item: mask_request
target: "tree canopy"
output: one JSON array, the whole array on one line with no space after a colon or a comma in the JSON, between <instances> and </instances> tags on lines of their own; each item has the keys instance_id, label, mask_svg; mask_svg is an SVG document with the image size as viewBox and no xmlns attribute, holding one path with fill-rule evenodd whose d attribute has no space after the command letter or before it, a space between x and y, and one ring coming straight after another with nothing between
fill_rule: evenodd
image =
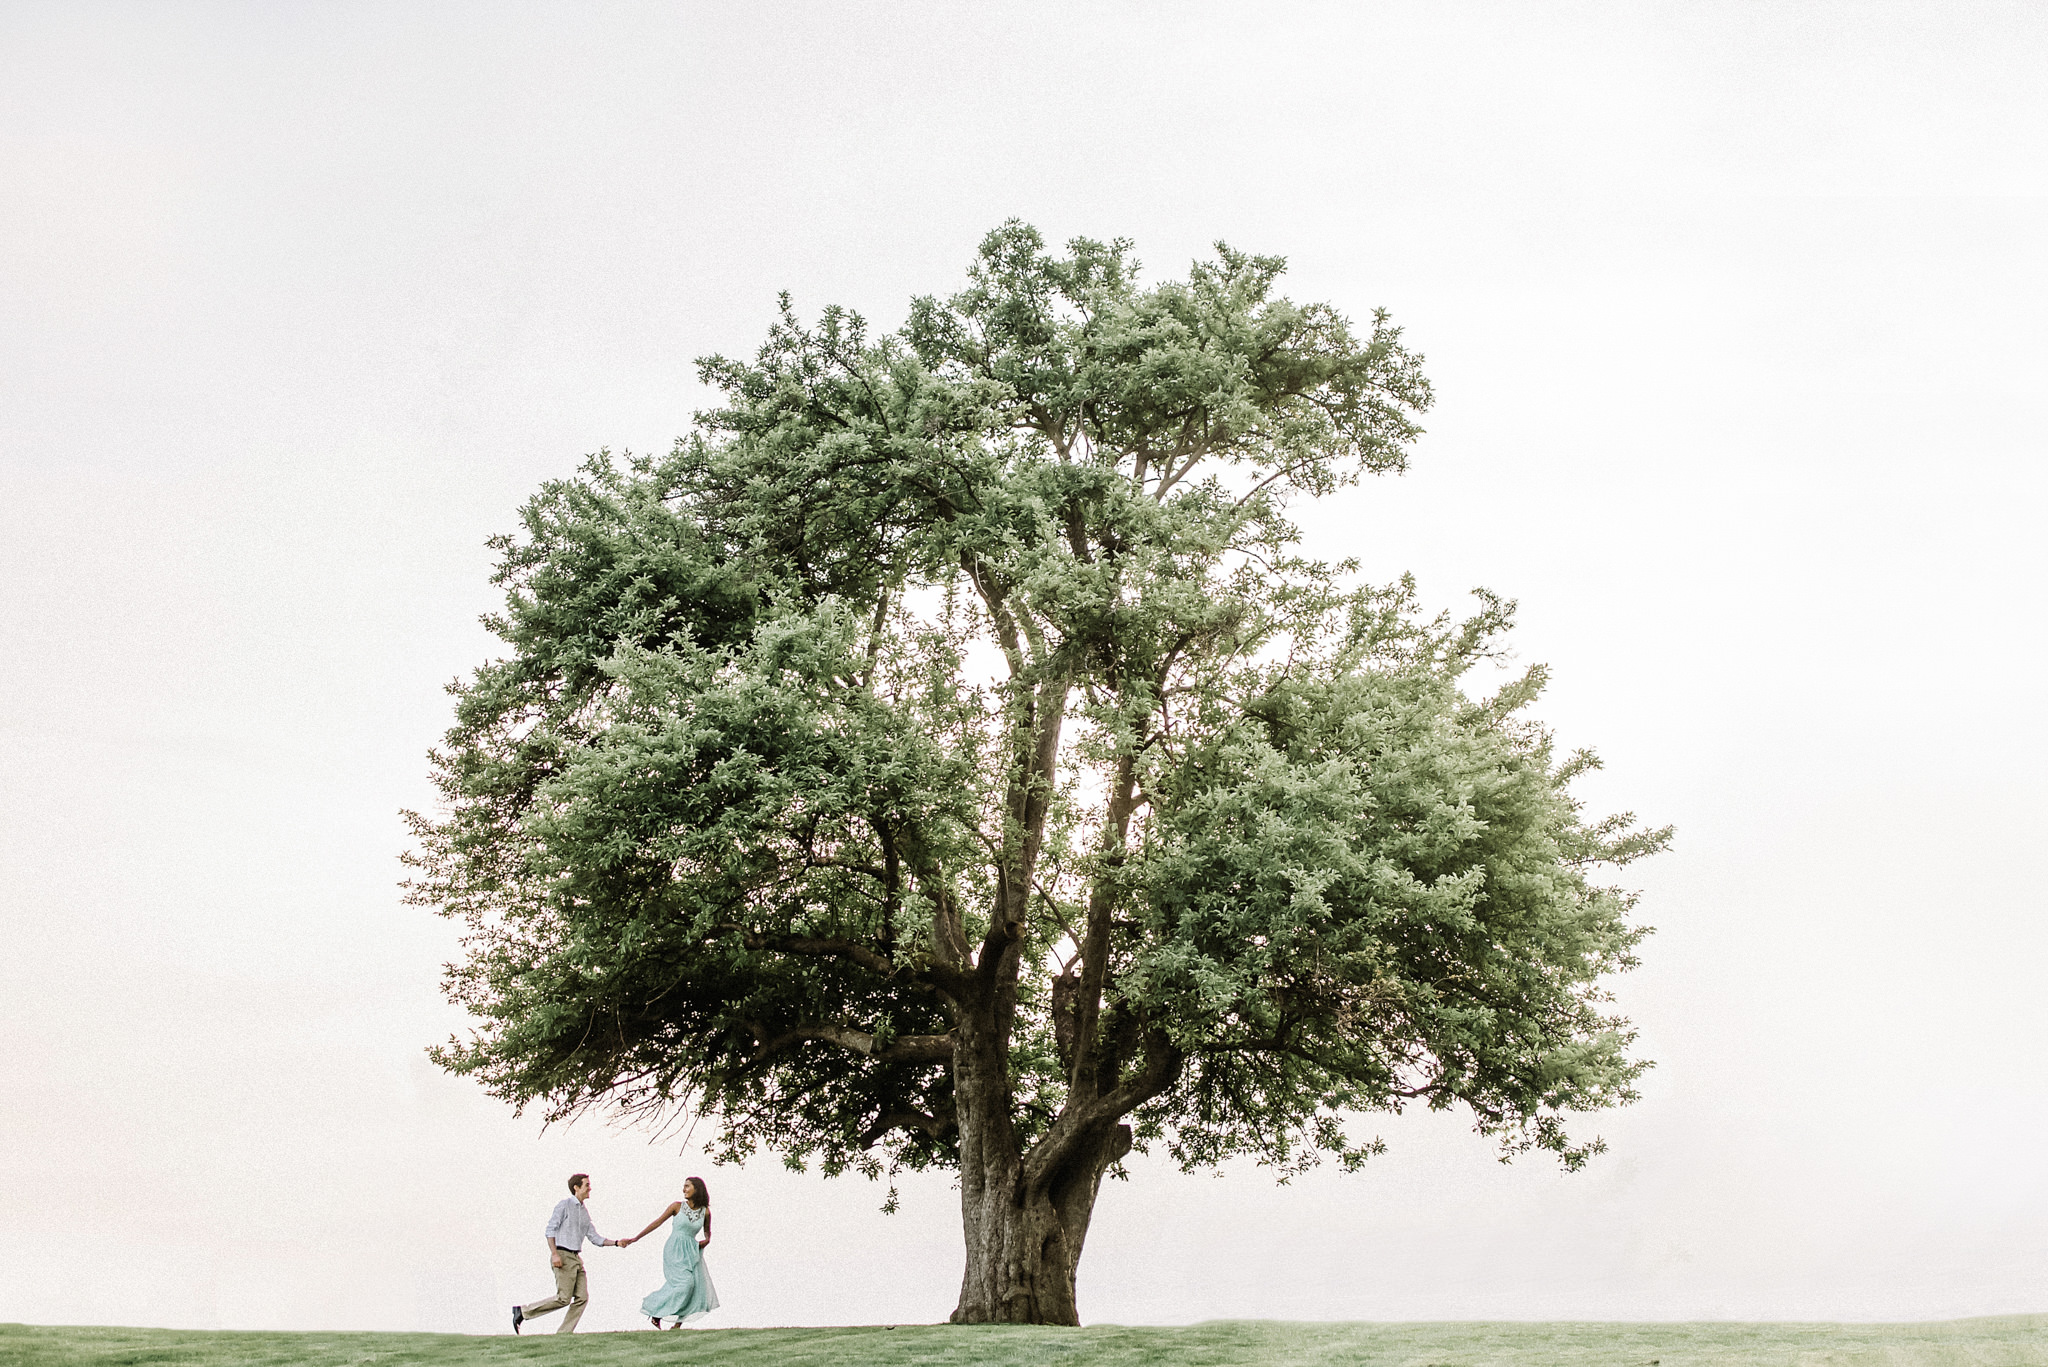
<instances>
[{"instance_id":1,"label":"tree canopy","mask_svg":"<svg viewBox=\"0 0 2048 1367\"><path fill-rule=\"evenodd\" d=\"M1219 247L1180 281L1142 284L1128 242L1073 241L1061 255L1014 221L988 235L959 294L917 299L894 334L834 307L807 325L787 301L754 360L700 363L724 399L664 456L592 459L525 505L518 534L497 538L505 654L454 686L457 721L433 759L442 807L414 822L412 898L466 923L466 951L446 986L477 1024L434 1056L517 1106L702 1117L721 1157L769 1152L828 1171L959 1168L968 1258L956 1319L1075 1323L1074 1272L1101 1177L1138 1144L1197 1167L1248 1154L1291 1173L1327 1155L1354 1165L1377 1148L1355 1121L1371 1110L1461 1106L1509 1152L1546 1148L1575 1168L1598 1143L1568 1133L1564 1116L1628 1101L1640 1069L1602 981L1634 963L1630 896L1598 878L1668 841L1626 815L1589 822L1566 786L1594 757L1560 753L1527 712L1545 681L1539 666L1475 697L1474 667L1499 655L1514 605L1484 592L1467 620L1422 612L1413 583L1360 585L1356 565L1305 556L1288 505L1405 466L1431 395L1419 361L1383 312L1357 328L1332 307L1277 296L1283 261Z\"/></svg>"}]
</instances>

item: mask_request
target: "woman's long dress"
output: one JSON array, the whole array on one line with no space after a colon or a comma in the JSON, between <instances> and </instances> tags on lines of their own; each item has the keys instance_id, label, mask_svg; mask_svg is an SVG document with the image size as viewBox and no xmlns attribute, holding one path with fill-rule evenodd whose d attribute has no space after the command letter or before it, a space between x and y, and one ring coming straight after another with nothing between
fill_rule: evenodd
<instances>
[{"instance_id":1,"label":"woman's long dress","mask_svg":"<svg viewBox=\"0 0 2048 1367\"><path fill-rule=\"evenodd\" d=\"M672 1229L663 1250L664 1284L642 1300L641 1312L651 1318L685 1320L717 1308L719 1302L697 1243L697 1236L703 1227L707 1212L694 1209L686 1201L672 1221Z\"/></svg>"}]
</instances>

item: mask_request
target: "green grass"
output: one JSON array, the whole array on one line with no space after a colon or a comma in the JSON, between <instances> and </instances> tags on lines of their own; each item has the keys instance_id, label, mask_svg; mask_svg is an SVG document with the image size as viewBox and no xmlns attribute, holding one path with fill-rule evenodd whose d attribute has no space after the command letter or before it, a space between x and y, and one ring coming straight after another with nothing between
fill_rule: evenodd
<instances>
[{"instance_id":1,"label":"green grass","mask_svg":"<svg viewBox=\"0 0 2048 1367\"><path fill-rule=\"evenodd\" d=\"M0 1325L0 1364L15 1367L442 1367L471 1364L600 1367L992 1367L1212 1367L1369 1364L1373 1367L1479 1367L1483 1364L1559 1364L1565 1367L1826 1367L1830 1364L1884 1364L1888 1367L2048 1367L2048 1316L2022 1316L1917 1324L1730 1323L1343 1323L1219 1322L1176 1328L1100 1326L1077 1330L1003 1327L906 1326L898 1328L778 1329L477 1337L432 1334L225 1332Z\"/></svg>"}]
</instances>

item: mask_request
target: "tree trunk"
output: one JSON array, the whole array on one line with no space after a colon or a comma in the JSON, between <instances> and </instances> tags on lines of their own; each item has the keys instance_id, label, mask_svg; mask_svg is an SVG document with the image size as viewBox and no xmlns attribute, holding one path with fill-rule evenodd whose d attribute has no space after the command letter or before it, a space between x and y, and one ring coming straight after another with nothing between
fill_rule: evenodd
<instances>
[{"instance_id":1,"label":"tree trunk","mask_svg":"<svg viewBox=\"0 0 2048 1367\"><path fill-rule=\"evenodd\" d=\"M1079 1148L1072 1160L1038 1189L1028 1189L1014 1144L1006 1155L987 1152L988 1162L962 1168L962 1204L966 1259L960 1298L950 1320L956 1323L1010 1323L1078 1326L1076 1271L1103 1172L1132 1147L1130 1127L1118 1123ZM963 1126L963 1158L970 1146Z\"/></svg>"}]
</instances>

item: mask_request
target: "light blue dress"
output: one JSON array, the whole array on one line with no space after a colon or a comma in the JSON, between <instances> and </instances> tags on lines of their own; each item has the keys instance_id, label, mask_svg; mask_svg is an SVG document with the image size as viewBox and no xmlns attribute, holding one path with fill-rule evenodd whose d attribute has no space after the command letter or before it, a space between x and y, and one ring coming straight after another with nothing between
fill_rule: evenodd
<instances>
[{"instance_id":1,"label":"light blue dress","mask_svg":"<svg viewBox=\"0 0 2048 1367\"><path fill-rule=\"evenodd\" d=\"M696 1241L708 1214L685 1203L672 1221L672 1229L663 1250L664 1284L642 1300L641 1312L652 1318L686 1320L719 1307L719 1302Z\"/></svg>"}]
</instances>

